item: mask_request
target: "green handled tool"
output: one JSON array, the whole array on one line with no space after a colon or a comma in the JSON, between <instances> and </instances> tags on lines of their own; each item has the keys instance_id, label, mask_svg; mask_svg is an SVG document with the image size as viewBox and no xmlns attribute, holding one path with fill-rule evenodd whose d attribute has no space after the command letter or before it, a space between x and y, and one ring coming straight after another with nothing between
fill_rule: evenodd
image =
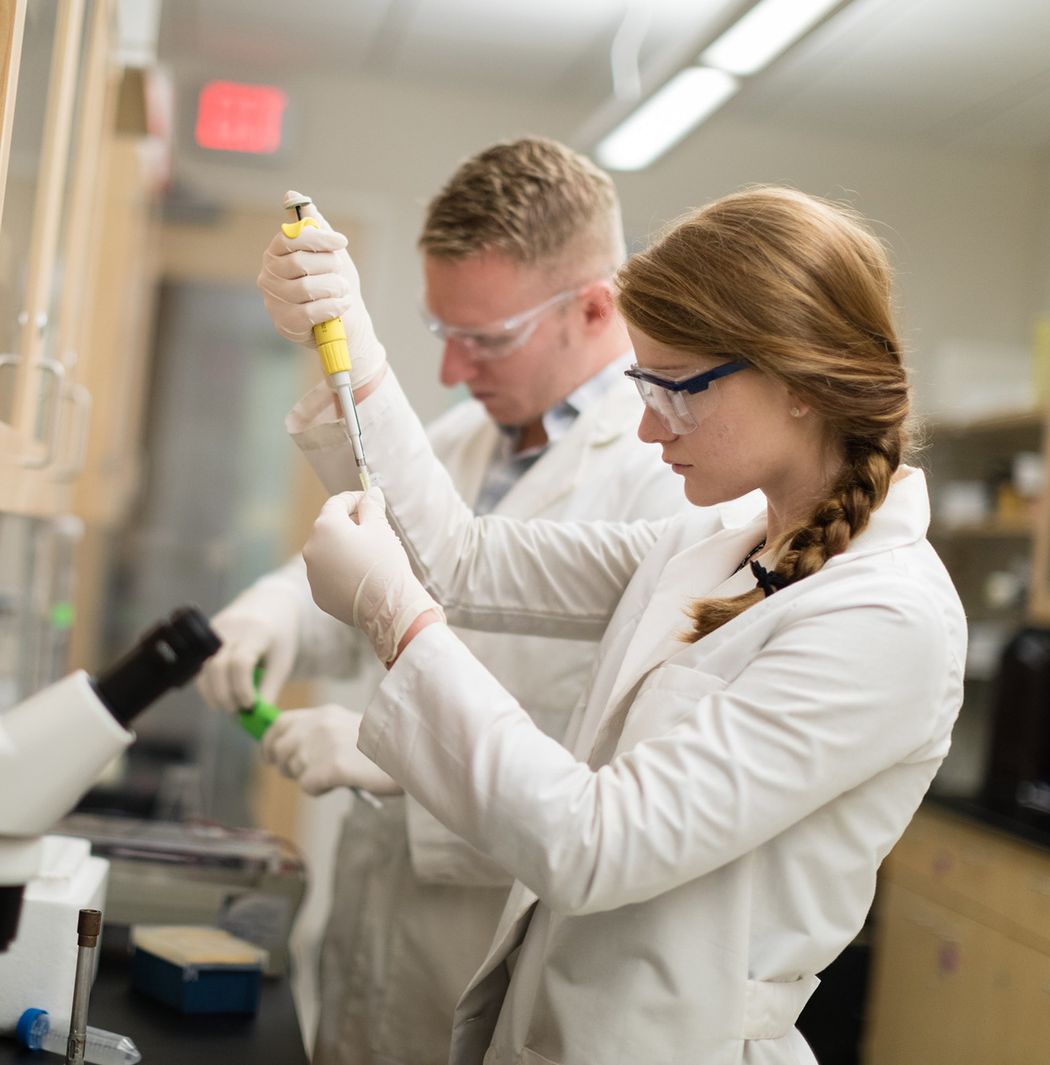
<instances>
[{"instance_id":1,"label":"green handled tool","mask_svg":"<svg viewBox=\"0 0 1050 1065\"><path fill-rule=\"evenodd\" d=\"M251 707L241 709L238 714L239 723L255 740L261 740L266 731L276 720L281 713L279 708L261 697L259 693L263 672L262 667L256 667L253 673L253 681L256 697ZM363 788L351 787L350 792L375 809L381 809L383 804L375 795Z\"/></svg>"},{"instance_id":2,"label":"green handled tool","mask_svg":"<svg viewBox=\"0 0 1050 1065\"><path fill-rule=\"evenodd\" d=\"M261 740L264 734L280 714L280 709L262 698L259 692L263 672L261 668L256 668L253 674L253 680L256 692L256 698L252 706L239 711L239 720L242 727L257 740Z\"/></svg>"}]
</instances>

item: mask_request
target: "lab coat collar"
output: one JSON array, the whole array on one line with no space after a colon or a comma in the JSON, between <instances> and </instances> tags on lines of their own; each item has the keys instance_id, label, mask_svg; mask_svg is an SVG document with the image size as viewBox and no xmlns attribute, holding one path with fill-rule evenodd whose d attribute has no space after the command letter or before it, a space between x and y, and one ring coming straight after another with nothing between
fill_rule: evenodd
<instances>
[{"instance_id":1,"label":"lab coat collar","mask_svg":"<svg viewBox=\"0 0 1050 1065\"><path fill-rule=\"evenodd\" d=\"M766 519L764 507L759 514L752 513L752 520L728 526L710 537L689 545L668 560L655 587L632 626L632 636L622 655L617 673L604 706L592 708L581 726L576 747L576 754L593 758L601 736L608 731L608 720L616 716L612 712L652 668L686 646L675 638L675 633L684 633L690 628L686 610L690 602L705 596L730 576L743 556L764 534Z\"/></svg>"},{"instance_id":2,"label":"lab coat collar","mask_svg":"<svg viewBox=\"0 0 1050 1065\"><path fill-rule=\"evenodd\" d=\"M746 611L696 645L679 644L668 636L668 618L681 617L680 631L689 628L685 611L690 600L708 595L730 575L749 549L764 537L767 523L764 508L756 512L763 498L760 492L721 506L725 528L708 539L686 547L669 561L633 629L635 635L624 651L618 672L598 721L592 708L590 726L585 720L580 730L577 752L599 765L610 754L609 728L618 719L614 711L652 668L688 647L711 651L740 629L756 622L760 613ZM923 471L905 466L906 475L892 484L883 505L874 512L866 529L852 541L846 551L826 562L824 570L923 539L929 523L929 504ZM778 592L778 604L808 589L806 580Z\"/></svg>"},{"instance_id":3,"label":"lab coat collar","mask_svg":"<svg viewBox=\"0 0 1050 1065\"><path fill-rule=\"evenodd\" d=\"M624 371L628 369L633 359L633 352L628 350L607 364L566 396L564 402L573 408L577 413L581 413L596 403L612 388L624 380Z\"/></svg>"},{"instance_id":4,"label":"lab coat collar","mask_svg":"<svg viewBox=\"0 0 1050 1065\"><path fill-rule=\"evenodd\" d=\"M636 388L632 382L618 373L614 380L610 381L601 402L590 405L582 416L591 415L589 439L592 446L603 446L620 438L625 431L636 432L643 410Z\"/></svg>"},{"instance_id":5,"label":"lab coat collar","mask_svg":"<svg viewBox=\"0 0 1050 1065\"><path fill-rule=\"evenodd\" d=\"M763 493L756 489L746 495L716 506L724 529L736 529L752 525L759 516L764 519L766 507L766 499Z\"/></svg>"},{"instance_id":6,"label":"lab coat collar","mask_svg":"<svg viewBox=\"0 0 1050 1065\"><path fill-rule=\"evenodd\" d=\"M563 438L539 458L506 495L493 513L520 518L527 518L539 515L579 487L588 476L594 451L623 438L632 414L636 414L636 389L626 378L621 377L610 383L603 396L583 411Z\"/></svg>"},{"instance_id":7,"label":"lab coat collar","mask_svg":"<svg viewBox=\"0 0 1050 1065\"><path fill-rule=\"evenodd\" d=\"M846 550L828 561L825 568L840 565L846 562L916 542L925 537L930 523L930 507L925 473L919 468L901 465L900 469L904 475L891 484L883 504L873 512L865 529L852 540Z\"/></svg>"}]
</instances>

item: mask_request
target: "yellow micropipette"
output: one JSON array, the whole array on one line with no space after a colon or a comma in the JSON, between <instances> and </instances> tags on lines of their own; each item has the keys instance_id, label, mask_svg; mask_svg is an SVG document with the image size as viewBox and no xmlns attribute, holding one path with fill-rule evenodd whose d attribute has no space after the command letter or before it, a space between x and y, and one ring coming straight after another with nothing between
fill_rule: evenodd
<instances>
[{"instance_id":1,"label":"yellow micropipette","mask_svg":"<svg viewBox=\"0 0 1050 1065\"><path fill-rule=\"evenodd\" d=\"M351 363L344 325L340 316L313 326L313 333L324 370L330 385L339 397L354 455L361 487L367 491L372 484L363 449L360 425L350 381ZM298 193L288 193L284 200L284 208L295 211L296 221L282 224L282 230L289 239L294 239L307 227L320 228L316 218L302 216L302 208L312 202L310 198Z\"/></svg>"}]
</instances>

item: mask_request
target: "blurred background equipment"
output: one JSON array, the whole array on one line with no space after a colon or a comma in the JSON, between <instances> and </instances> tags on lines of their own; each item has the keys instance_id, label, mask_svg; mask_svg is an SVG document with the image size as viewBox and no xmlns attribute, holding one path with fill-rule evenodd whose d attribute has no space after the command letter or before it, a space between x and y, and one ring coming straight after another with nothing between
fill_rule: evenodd
<instances>
[{"instance_id":1,"label":"blurred background equipment","mask_svg":"<svg viewBox=\"0 0 1050 1065\"><path fill-rule=\"evenodd\" d=\"M288 843L260 829L228 828L212 823L156 821L78 813L68 816L56 826L55 832L90 840L92 853L109 861L106 907L107 937L126 937L131 926L149 924L209 925L226 931L266 950L266 972L275 976L288 971L288 938L307 883L302 858Z\"/></svg>"}]
</instances>

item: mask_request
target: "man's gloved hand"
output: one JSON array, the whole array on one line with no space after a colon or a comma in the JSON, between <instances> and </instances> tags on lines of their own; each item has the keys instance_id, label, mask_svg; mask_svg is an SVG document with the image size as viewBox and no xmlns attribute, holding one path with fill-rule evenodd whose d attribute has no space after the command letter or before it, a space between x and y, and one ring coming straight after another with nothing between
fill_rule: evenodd
<instances>
[{"instance_id":1,"label":"man's gloved hand","mask_svg":"<svg viewBox=\"0 0 1050 1065\"><path fill-rule=\"evenodd\" d=\"M396 795L402 790L397 783L356 748L362 715L333 703L314 708L283 711L263 736L262 753L266 760L276 765L285 776L296 780L309 795L320 795L339 787L361 788L375 795Z\"/></svg>"},{"instance_id":2,"label":"man's gloved hand","mask_svg":"<svg viewBox=\"0 0 1050 1065\"><path fill-rule=\"evenodd\" d=\"M287 593L263 583L249 588L210 620L210 624L222 641L219 651L207 660L197 679L198 690L210 707L232 712L252 706L255 700L254 670L262 661L265 668L259 694L272 703L292 671L298 650L299 616L297 604L291 601Z\"/></svg>"},{"instance_id":3,"label":"man's gloved hand","mask_svg":"<svg viewBox=\"0 0 1050 1065\"><path fill-rule=\"evenodd\" d=\"M333 616L362 630L383 662L392 663L404 634L419 616L433 609L443 622L444 612L414 576L403 547L386 519L383 495L377 487L365 492L343 492L326 500L303 551L310 586L317 606Z\"/></svg>"},{"instance_id":4,"label":"man's gloved hand","mask_svg":"<svg viewBox=\"0 0 1050 1065\"><path fill-rule=\"evenodd\" d=\"M288 238L280 228L264 253L257 285L262 291L265 305L279 334L297 344L315 348L312 326L342 316L351 360L351 385L356 390L377 376L387 364L385 350L377 338L362 297L358 272L347 251L347 238L333 230L312 202L302 208L302 215L318 220L319 228L304 227L297 238Z\"/></svg>"}]
</instances>

